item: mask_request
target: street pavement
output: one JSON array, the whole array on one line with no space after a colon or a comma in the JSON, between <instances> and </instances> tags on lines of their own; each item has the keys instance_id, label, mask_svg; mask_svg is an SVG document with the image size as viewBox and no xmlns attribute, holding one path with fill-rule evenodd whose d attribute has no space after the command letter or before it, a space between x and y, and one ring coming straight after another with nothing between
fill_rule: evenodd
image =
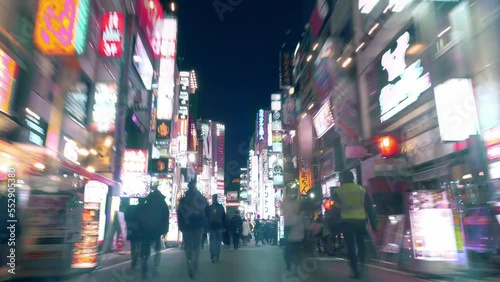
<instances>
[{"instance_id":1,"label":"street pavement","mask_svg":"<svg viewBox=\"0 0 500 282\"><path fill-rule=\"evenodd\" d=\"M390 282L431 281L414 277L405 273L385 269L374 266L366 266L362 280L350 279L347 261L340 258L315 257L303 258L300 266L294 274L286 271L283 259L283 250L276 246L259 245L261 246L250 246L235 250L222 250L220 261L213 265L209 259L209 252L207 248L201 251L199 272L197 282L288 282L359 281ZM111 282L164 281L173 281L177 282L192 281L188 278L186 262L184 252L179 248L163 250L162 255L159 277L150 277L146 280L143 280L139 269L131 271L129 260L102 268L95 273L82 275L68 280L70 282L94 282L107 281ZM152 256L148 262L152 265Z\"/></svg>"}]
</instances>

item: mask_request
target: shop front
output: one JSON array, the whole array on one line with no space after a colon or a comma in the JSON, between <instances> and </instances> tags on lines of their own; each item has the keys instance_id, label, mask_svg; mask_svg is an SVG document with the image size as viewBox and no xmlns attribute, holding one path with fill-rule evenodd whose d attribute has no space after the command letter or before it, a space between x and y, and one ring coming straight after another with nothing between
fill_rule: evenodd
<instances>
[{"instance_id":1,"label":"shop front","mask_svg":"<svg viewBox=\"0 0 500 282\"><path fill-rule=\"evenodd\" d=\"M72 268L95 268L98 264L98 254L103 241L108 219L105 213L109 188L115 184L107 178L91 172L45 148L34 144L10 144L2 142L2 152L2 164L8 165L9 161L15 161L7 168L15 170L14 176L16 181L15 189L18 223L21 227L22 234L16 243L16 256L19 265L23 265L25 269L18 274L27 279L33 278L62 276Z\"/></svg>"},{"instance_id":2,"label":"shop front","mask_svg":"<svg viewBox=\"0 0 500 282\"><path fill-rule=\"evenodd\" d=\"M484 172L478 164L474 139L477 134L477 119L468 116L457 128L457 120L453 113L453 102L470 99L466 81L450 79L441 80L434 74L433 55L430 49L418 49L422 44L421 32L410 22L401 28L389 45L367 66L364 81L370 95L369 100L370 130L374 136L365 149L374 156L361 162L361 181L371 194L381 226L374 240L381 250L383 261L397 264L402 268L414 271L433 273L448 273L467 265L466 240L462 226L464 205L466 201L480 202ZM450 99L451 93L458 94Z\"/></svg>"}]
</instances>

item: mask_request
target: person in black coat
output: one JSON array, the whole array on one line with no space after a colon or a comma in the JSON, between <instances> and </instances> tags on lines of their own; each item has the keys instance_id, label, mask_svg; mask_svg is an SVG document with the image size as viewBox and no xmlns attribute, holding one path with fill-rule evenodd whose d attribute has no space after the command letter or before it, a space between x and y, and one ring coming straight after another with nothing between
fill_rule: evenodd
<instances>
[{"instance_id":1,"label":"person in black coat","mask_svg":"<svg viewBox=\"0 0 500 282\"><path fill-rule=\"evenodd\" d=\"M235 250L239 248L239 245L243 228L243 220L240 215L238 211L233 218L231 220L231 232L233 241L233 245Z\"/></svg>"},{"instance_id":2,"label":"person in black coat","mask_svg":"<svg viewBox=\"0 0 500 282\"><path fill-rule=\"evenodd\" d=\"M164 197L160 191L156 190L148 195L145 203L138 208L138 226L141 233L141 248L140 252L142 264L142 272L143 278L147 278L148 269L147 265L148 259L151 253L151 245L154 245L155 251L153 270L153 275L158 276L158 268L161 257L161 247L162 243L161 236L165 236L168 232L169 224L169 209Z\"/></svg>"}]
</instances>

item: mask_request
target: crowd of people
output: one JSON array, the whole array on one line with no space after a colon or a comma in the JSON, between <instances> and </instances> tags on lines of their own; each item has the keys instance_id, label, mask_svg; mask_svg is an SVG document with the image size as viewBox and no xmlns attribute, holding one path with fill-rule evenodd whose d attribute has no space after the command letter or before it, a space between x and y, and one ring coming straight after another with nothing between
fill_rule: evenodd
<instances>
[{"instance_id":1,"label":"crowd of people","mask_svg":"<svg viewBox=\"0 0 500 282\"><path fill-rule=\"evenodd\" d=\"M255 245L262 244L278 245L278 223L279 217L264 219L257 217L254 221L243 217L237 212L232 216L226 213L225 209L218 201L218 196L214 194L210 205L203 195L196 188L196 183L193 181L188 184L188 189L180 201L177 213L179 230L183 233L183 248L186 253L189 278L196 278L200 249L204 249L205 245L209 240L211 263L217 263L220 258L221 247L239 249L241 245L246 246L253 240ZM143 277L146 278L150 272L148 268L148 262L152 247L154 251L152 275L157 276L161 256L162 240L169 231L169 209L161 192L155 190L143 199L139 199L139 203L128 207L125 213L125 219L127 226L127 238L130 242L131 248L131 267L135 268L140 264Z\"/></svg>"},{"instance_id":2,"label":"crowd of people","mask_svg":"<svg viewBox=\"0 0 500 282\"><path fill-rule=\"evenodd\" d=\"M247 245L253 238L255 245L262 244L278 245L278 217L263 220L259 216L253 221L243 218L238 212L231 217L226 212L224 208L218 201L217 195L213 195L211 205L207 200L196 188L196 183L191 181L186 192L179 202L177 213L178 226L183 236L183 247L185 251L189 278L195 279L198 271L200 249L204 248L205 243L209 239L211 263L219 262L222 244L228 249L232 245L235 250L240 249L240 243ZM342 186L333 194L334 206L331 212L327 213L325 218L319 217L312 225L313 233L318 235L321 228L336 233L342 232L350 263L353 278L360 278L365 260L365 252L364 239L366 235L366 222L370 222L372 229L377 230L376 221L371 200L364 188L354 183L354 178L351 172L347 171L341 175ZM131 243L131 265L134 269L140 260L142 272L144 279L148 276L148 259L151 254L151 246L155 252L153 263L153 275L158 275L158 267L160 262L161 238L167 235L169 228L169 209L165 201L165 197L158 191L152 191L145 200L140 200L139 205L129 207L125 215L128 232L127 237ZM281 207L284 218L284 230L285 240L284 257L287 270L294 271L299 262L307 228L305 219L309 210L299 198L297 188L286 191Z\"/></svg>"}]
</instances>

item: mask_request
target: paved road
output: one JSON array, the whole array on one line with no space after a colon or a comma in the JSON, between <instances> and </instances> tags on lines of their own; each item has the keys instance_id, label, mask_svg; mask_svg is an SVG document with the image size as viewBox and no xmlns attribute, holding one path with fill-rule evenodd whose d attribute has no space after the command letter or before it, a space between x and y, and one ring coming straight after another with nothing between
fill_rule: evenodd
<instances>
[{"instance_id":1,"label":"paved road","mask_svg":"<svg viewBox=\"0 0 500 282\"><path fill-rule=\"evenodd\" d=\"M301 268L296 276L286 271L282 256L282 249L271 246L253 246L235 250L224 250L221 255L221 261L217 264L209 263L209 252L205 249L202 253L200 260L200 272L197 281L202 282L290 282L356 281L348 278L349 272L346 260L335 258L309 258L303 259ZM179 282L190 281L187 276L187 269L184 254L179 248L164 250L162 258L159 277L151 277L145 281L172 281ZM104 268L93 274L87 274L67 281L74 282L98 282L102 281L117 282L132 282L143 281L139 270L129 270L129 261ZM419 281L427 281L405 274L370 266L366 270L362 281L387 282L396 281L400 282Z\"/></svg>"}]
</instances>

